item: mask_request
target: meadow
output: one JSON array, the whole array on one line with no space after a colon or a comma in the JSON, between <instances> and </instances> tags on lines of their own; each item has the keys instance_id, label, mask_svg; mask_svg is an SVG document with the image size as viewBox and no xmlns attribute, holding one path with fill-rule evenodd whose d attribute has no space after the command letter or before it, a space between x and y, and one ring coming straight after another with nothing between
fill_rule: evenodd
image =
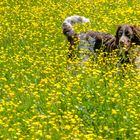
<instances>
[{"instance_id":1,"label":"meadow","mask_svg":"<svg viewBox=\"0 0 140 140\"><path fill-rule=\"evenodd\" d=\"M83 69L80 64L78 58L71 62L68 58L68 43L65 37L62 33L62 23L66 17L73 15L81 15L91 19L91 25L86 27L78 25L76 29L78 33L82 30L91 29L97 31L108 32L114 34L118 25L124 23L134 24L140 26L140 4L139 0L95 0L34 0L30 1L22 0L4 0L0 2L0 17L1 21L0 26L0 110L0 140L140 140L140 74L129 63L124 69L123 65L119 68L114 65L118 60L114 51L113 57L108 57L105 62L103 58L103 54L99 52L97 61L89 61Z\"/></svg>"}]
</instances>

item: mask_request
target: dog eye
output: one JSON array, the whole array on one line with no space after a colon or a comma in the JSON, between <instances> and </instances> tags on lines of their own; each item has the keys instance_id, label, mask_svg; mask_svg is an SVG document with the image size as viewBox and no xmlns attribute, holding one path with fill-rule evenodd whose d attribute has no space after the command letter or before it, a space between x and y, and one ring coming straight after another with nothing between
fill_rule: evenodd
<instances>
[{"instance_id":1,"label":"dog eye","mask_svg":"<svg viewBox=\"0 0 140 140\"><path fill-rule=\"evenodd\" d=\"M126 32L126 36L129 37L131 37L131 34L128 32Z\"/></svg>"},{"instance_id":2,"label":"dog eye","mask_svg":"<svg viewBox=\"0 0 140 140\"><path fill-rule=\"evenodd\" d=\"M122 31L120 31L119 33L118 31L118 36L122 36Z\"/></svg>"}]
</instances>

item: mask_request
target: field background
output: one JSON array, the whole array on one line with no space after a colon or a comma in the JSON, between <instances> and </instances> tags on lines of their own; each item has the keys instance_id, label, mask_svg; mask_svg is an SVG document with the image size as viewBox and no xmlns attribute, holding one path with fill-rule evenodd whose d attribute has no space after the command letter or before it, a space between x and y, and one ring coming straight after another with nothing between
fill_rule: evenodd
<instances>
[{"instance_id":1,"label":"field background","mask_svg":"<svg viewBox=\"0 0 140 140\"><path fill-rule=\"evenodd\" d=\"M114 34L118 24L127 23L138 25L140 26L140 0L96 0L36 0L4 0L0 2L0 59L0 140L55 140L115 140L140 140L140 77L130 64L125 69L121 68L119 69L112 64L116 62L116 58L108 58L106 65L99 54L100 61L91 63L83 70L79 65L78 60L72 63L69 69L67 56L68 50L68 43L62 32L62 23L66 17L73 15L81 15L91 19L91 25L86 28L98 31L108 32ZM77 31L86 29L79 25Z\"/></svg>"}]
</instances>

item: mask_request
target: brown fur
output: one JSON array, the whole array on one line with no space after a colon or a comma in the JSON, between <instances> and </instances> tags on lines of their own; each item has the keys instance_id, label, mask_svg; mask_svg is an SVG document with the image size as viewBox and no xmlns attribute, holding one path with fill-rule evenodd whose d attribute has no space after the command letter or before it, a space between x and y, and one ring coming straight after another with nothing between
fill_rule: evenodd
<instances>
[{"instance_id":1,"label":"brown fur","mask_svg":"<svg viewBox=\"0 0 140 140\"><path fill-rule=\"evenodd\" d=\"M119 45L123 47L126 46L127 48L125 49L129 49L132 45L132 43L135 43L135 45L140 45L140 29L139 27L134 25L125 24L123 25L119 25L117 30L116 33L116 45Z\"/></svg>"},{"instance_id":2,"label":"brown fur","mask_svg":"<svg viewBox=\"0 0 140 140\"><path fill-rule=\"evenodd\" d=\"M122 24L124 25L119 25L117 30L116 33L116 44L118 47L119 48L120 48L120 55L126 56L125 57L125 59L122 58L121 61L121 63L128 62L130 63L130 56L131 58L135 51L137 51L138 52L137 54L139 55L139 51L137 46L135 45L140 45L140 28L138 26L126 24ZM136 61L134 60L137 59L137 56L135 56L131 61L132 63ZM121 53L122 50L123 53Z\"/></svg>"}]
</instances>

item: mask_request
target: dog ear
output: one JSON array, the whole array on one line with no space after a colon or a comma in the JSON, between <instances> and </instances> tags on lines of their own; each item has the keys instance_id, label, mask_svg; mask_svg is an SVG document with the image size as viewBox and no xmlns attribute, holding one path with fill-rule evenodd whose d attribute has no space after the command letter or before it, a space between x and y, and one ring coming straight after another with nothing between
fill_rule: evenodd
<instances>
[{"instance_id":1,"label":"dog ear","mask_svg":"<svg viewBox=\"0 0 140 140\"><path fill-rule=\"evenodd\" d=\"M118 28L117 28L115 36L116 40L116 45L120 44L119 43L119 30L121 29L122 25L118 25Z\"/></svg>"},{"instance_id":2,"label":"dog ear","mask_svg":"<svg viewBox=\"0 0 140 140\"><path fill-rule=\"evenodd\" d=\"M116 32L116 37L118 37L118 33L122 26L123 25L118 25Z\"/></svg>"},{"instance_id":3,"label":"dog ear","mask_svg":"<svg viewBox=\"0 0 140 140\"><path fill-rule=\"evenodd\" d=\"M137 44L135 45L140 45L140 28L138 26L132 25L131 26L132 30L134 34L134 36L133 41Z\"/></svg>"}]
</instances>

